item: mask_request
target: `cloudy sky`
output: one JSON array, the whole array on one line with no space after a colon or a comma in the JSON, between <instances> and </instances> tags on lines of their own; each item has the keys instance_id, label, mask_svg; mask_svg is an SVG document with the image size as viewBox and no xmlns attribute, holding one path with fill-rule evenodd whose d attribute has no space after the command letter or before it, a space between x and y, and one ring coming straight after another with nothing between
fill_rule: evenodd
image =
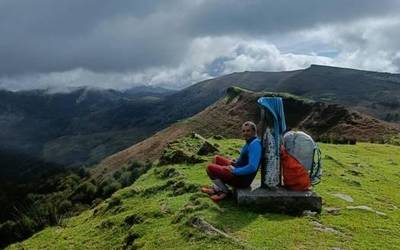
<instances>
[{"instance_id":1,"label":"cloudy sky","mask_svg":"<svg viewBox=\"0 0 400 250\"><path fill-rule=\"evenodd\" d=\"M0 0L0 88L15 89L45 88L64 89L70 87L86 85L122 89L137 85L155 85L170 88L181 88L202 80L233 72L246 70L277 71L305 68L312 64L319 64L396 73L400 73L400 0L338 0L332 1L310 0L158 0L133 0Z\"/></svg>"}]
</instances>

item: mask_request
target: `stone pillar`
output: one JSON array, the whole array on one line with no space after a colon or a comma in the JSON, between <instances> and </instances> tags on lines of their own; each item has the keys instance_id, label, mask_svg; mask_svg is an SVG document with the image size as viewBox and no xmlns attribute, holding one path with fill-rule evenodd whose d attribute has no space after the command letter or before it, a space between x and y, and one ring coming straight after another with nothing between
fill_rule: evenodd
<instances>
[{"instance_id":1,"label":"stone pillar","mask_svg":"<svg viewBox=\"0 0 400 250\"><path fill-rule=\"evenodd\" d=\"M275 131L273 131L273 117L268 110L262 108L262 133L263 155L261 169L261 187L265 188L274 189L278 188L281 183L281 178L279 156L275 150L275 144L274 135Z\"/></svg>"}]
</instances>

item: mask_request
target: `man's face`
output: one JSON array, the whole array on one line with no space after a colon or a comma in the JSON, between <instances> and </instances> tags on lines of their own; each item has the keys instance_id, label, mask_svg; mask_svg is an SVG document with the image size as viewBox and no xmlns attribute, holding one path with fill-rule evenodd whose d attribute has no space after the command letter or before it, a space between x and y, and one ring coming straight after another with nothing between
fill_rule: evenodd
<instances>
[{"instance_id":1,"label":"man's face","mask_svg":"<svg viewBox=\"0 0 400 250\"><path fill-rule=\"evenodd\" d=\"M243 125L242 128L242 135L245 140L247 140L254 136L255 133L254 133L253 129L249 126L247 126Z\"/></svg>"}]
</instances>

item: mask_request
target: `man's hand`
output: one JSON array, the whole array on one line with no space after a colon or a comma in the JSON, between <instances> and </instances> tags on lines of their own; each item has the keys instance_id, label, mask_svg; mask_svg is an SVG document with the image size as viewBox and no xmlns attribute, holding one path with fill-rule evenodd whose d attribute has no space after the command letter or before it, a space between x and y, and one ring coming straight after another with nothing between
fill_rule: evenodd
<instances>
[{"instance_id":1,"label":"man's hand","mask_svg":"<svg viewBox=\"0 0 400 250\"><path fill-rule=\"evenodd\" d=\"M229 167L228 165L228 169L229 169L232 174L233 172L235 168L235 166L234 168L231 164Z\"/></svg>"}]
</instances>

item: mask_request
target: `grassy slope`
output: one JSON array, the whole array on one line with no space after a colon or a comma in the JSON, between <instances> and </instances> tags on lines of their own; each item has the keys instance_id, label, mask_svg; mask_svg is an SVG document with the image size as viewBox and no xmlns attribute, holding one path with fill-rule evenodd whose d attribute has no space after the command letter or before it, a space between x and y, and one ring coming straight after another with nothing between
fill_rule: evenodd
<instances>
[{"instance_id":1,"label":"grassy slope","mask_svg":"<svg viewBox=\"0 0 400 250\"><path fill-rule=\"evenodd\" d=\"M189 165L185 164L155 167L144 175L133 185L117 192L112 197L93 209L65 221L62 225L45 229L22 243L13 245L9 249L106 249L130 247L142 247L146 249L199 249L210 248L219 249L250 248L287 249L328 249L335 247L348 249L400 249L400 195L397 191L400 187L400 174L398 170L400 161L400 147L395 146L361 143L355 146L320 144L324 157L324 179L316 190L324 199L324 209L321 215L297 217L275 214L254 212L249 209L236 207L233 200L227 200L217 205L196 191L199 185L209 183L204 171L204 163ZM237 149L243 144L241 140L227 139L222 141L212 140L220 144L222 153L237 156ZM387 215L383 216L372 212L346 209L346 206L366 205ZM222 236L206 227L198 225L198 221L206 221L227 234ZM332 195L332 193L343 193L351 196L355 202L348 202ZM319 231L315 229L315 221L334 230ZM329 213L327 207L340 208L339 214ZM190 138L182 143L186 148L190 148ZM238 240L233 242L230 236Z\"/></svg>"}]
</instances>

